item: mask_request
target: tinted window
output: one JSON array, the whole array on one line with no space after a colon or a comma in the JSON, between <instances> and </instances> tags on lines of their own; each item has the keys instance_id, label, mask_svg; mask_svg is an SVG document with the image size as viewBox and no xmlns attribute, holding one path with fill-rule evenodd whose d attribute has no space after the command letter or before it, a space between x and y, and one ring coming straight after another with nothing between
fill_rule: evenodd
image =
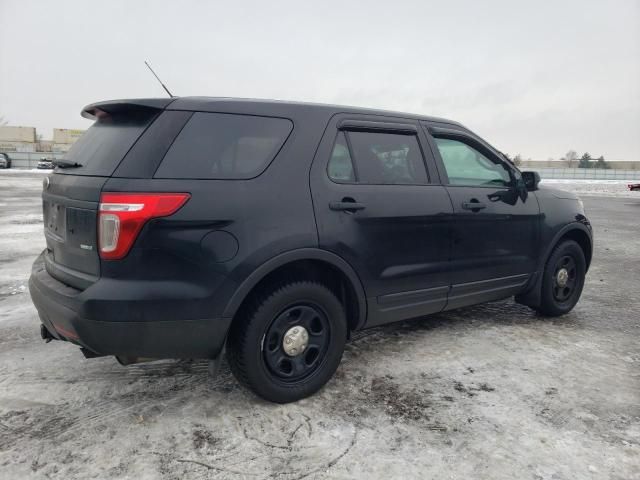
<instances>
[{"instance_id":1,"label":"tinted window","mask_svg":"<svg viewBox=\"0 0 640 480\"><path fill-rule=\"evenodd\" d=\"M444 164L450 184L455 185L484 186L505 186L511 184L511 179L507 168L500 162L495 162L470 146L460 141L456 140L436 138L435 140Z\"/></svg>"},{"instance_id":2,"label":"tinted window","mask_svg":"<svg viewBox=\"0 0 640 480\"><path fill-rule=\"evenodd\" d=\"M355 178L352 160L346 140L344 132L339 132L335 142L330 160L328 166L328 173L330 178L336 181L349 182L354 182Z\"/></svg>"},{"instance_id":3,"label":"tinted window","mask_svg":"<svg viewBox=\"0 0 640 480\"><path fill-rule=\"evenodd\" d=\"M358 183L375 184L427 184L427 177L422 154L416 136L385 133L355 132L348 132L349 139L358 174L357 179Z\"/></svg>"},{"instance_id":4,"label":"tinted window","mask_svg":"<svg viewBox=\"0 0 640 480\"><path fill-rule=\"evenodd\" d=\"M143 132L156 116L157 112L140 111L123 114L106 116L97 120L78 140L65 155L64 159L79 163L82 167L70 169L57 169L57 173L77 175L110 176L126 154Z\"/></svg>"},{"instance_id":5,"label":"tinted window","mask_svg":"<svg viewBox=\"0 0 640 480\"><path fill-rule=\"evenodd\" d=\"M208 113L195 113L183 129L168 151L155 175L156 178L189 178L234 179L252 178L262 172L279 151L292 129L292 123L285 119L241 115Z\"/></svg>"}]
</instances>

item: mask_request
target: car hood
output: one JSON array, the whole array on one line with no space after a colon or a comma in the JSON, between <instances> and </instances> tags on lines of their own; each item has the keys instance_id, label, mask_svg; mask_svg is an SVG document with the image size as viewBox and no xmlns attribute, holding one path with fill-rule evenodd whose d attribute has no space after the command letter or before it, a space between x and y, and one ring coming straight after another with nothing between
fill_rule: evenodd
<instances>
[{"instance_id":1,"label":"car hood","mask_svg":"<svg viewBox=\"0 0 640 480\"><path fill-rule=\"evenodd\" d=\"M579 197L575 194L571 192L566 191L541 184L537 187L539 192L547 196L561 199L574 200L579 200Z\"/></svg>"}]
</instances>

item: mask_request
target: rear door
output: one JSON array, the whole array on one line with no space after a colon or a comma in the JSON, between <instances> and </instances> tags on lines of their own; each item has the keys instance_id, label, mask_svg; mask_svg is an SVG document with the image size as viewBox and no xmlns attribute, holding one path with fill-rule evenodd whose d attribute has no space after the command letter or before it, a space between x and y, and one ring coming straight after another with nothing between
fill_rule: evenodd
<instances>
[{"instance_id":1,"label":"rear door","mask_svg":"<svg viewBox=\"0 0 640 480\"><path fill-rule=\"evenodd\" d=\"M441 186L424 136L416 121L396 118L344 114L332 118L315 157L311 173L311 186L318 229L320 246L339 255L352 265L360 277L367 295L369 326L437 312L444 308L450 283L448 264L450 253L450 232L447 218L452 212L452 206L445 188Z\"/></svg>"},{"instance_id":2,"label":"rear door","mask_svg":"<svg viewBox=\"0 0 640 480\"><path fill-rule=\"evenodd\" d=\"M452 257L450 266L452 286L447 305L449 309L505 297L518 292L536 269L539 245L539 207L535 195L518 187L519 172L505 161L487 144L461 127L433 122L428 124L436 158L453 205L454 213L451 223L453 244Z\"/></svg>"},{"instance_id":3,"label":"rear door","mask_svg":"<svg viewBox=\"0 0 640 480\"><path fill-rule=\"evenodd\" d=\"M166 101L160 100L158 104L134 104L106 103L85 112L85 116L93 116L95 122L72 147L63 160L78 166L56 169L53 174L44 179L42 199L44 224L47 247L44 258L47 271L55 278L76 288L83 289L94 283L100 274L100 261L97 243L97 213L102 187L145 130L155 121Z\"/></svg>"}]
</instances>

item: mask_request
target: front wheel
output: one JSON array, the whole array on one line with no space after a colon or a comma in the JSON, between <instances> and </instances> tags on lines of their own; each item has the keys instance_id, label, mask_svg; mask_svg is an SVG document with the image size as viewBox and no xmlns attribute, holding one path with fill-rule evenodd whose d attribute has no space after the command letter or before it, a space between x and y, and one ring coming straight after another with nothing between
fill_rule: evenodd
<instances>
[{"instance_id":1,"label":"front wheel","mask_svg":"<svg viewBox=\"0 0 640 480\"><path fill-rule=\"evenodd\" d=\"M541 313L548 316L559 316L567 313L573 309L580 297L584 284L586 272L586 261L581 247L574 241L568 240L561 243L555 248L547 261L543 274L542 283L541 302L537 310Z\"/></svg>"},{"instance_id":2,"label":"front wheel","mask_svg":"<svg viewBox=\"0 0 640 480\"><path fill-rule=\"evenodd\" d=\"M227 357L233 373L239 381L264 399L279 403L288 403L311 395L323 386L332 376L340 363L347 336L346 317L342 304L329 288L319 283L308 281L298 281L285 284L252 299L231 327L227 345Z\"/></svg>"}]
</instances>

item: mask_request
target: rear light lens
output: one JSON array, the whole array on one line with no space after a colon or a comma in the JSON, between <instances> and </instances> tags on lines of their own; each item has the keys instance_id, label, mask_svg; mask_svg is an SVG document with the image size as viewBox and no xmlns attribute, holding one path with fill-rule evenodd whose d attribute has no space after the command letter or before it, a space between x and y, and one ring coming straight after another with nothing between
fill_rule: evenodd
<instances>
[{"instance_id":1,"label":"rear light lens","mask_svg":"<svg viewBox=\"0 0 640 480\"><path fill-rule=\"evenodd\" d=\"M102 193L99 208L98 235L99 252L102 259L109 260L121 259L127 255L144 224L150 219L172 215L184 205L191 196L187 193Z\"/></svg>"}]
</instances>

